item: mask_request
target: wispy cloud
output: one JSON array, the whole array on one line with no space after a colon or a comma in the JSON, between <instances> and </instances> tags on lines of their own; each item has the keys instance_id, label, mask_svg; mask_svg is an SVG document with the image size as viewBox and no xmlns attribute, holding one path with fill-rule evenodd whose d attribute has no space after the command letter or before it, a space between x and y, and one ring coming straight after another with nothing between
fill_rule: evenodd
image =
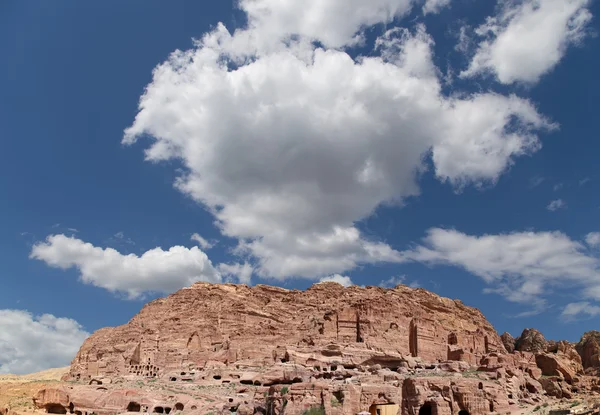
<instances>
[{"instance_id":1,"label":"wispy cloud","mask_svg":"<svg viewBox=\"0 0 600 415\"><path fill-rule=\"evenodd\" d=\"M407 275L399 275L397 276L393 276L388 279L381 282L378 286L385 288L393 288L399 285L406 285L412 288L416 288L420 287L419 281L415 280L409 283Z\"/></svg>"},{"instance_id":2,"label":"wispy cloud","mask_svg":"<svg viewBox=\"0 0 600 415\"><path fill-rule=\"evenodd\" d=\"M213 248L218 242L217 240L213 240L209 241L207 240L197 233L195 233L189 238L193 241L197 242L200 246L201 248L206 250L209 249Z\"/></svg>"},{"instance_id":3,"label":"wispy cloud","mask_svg":"<svg viewBox=\"0 0 600 415\"><path fill-rule=\"evenodd\" d=\"M567 207L566 202L563 202L565 201L561 199L557 199L552 201L546 206L547 210L552 211L556 211L560 209L563 209Z\"/></svg>"},{"instance_id":4,"label":"wispy cloud","mask_svg":"<svg viewBox=\"0 0 600 415\"><path fill-rule=\"evenodd\" d=\"M540 176L535 176L529 179L529 187L532 188L536 187L542 184L545 180L545 178Z\"/></svg>"},{"instance_id":5,"label":"wispy cloud","mask_svg":"<svg viewBox=\"0 0 600 415\"><path fill-rule=\"evenodd\" d=\"M587 316L589 318L594 317L600 315L600 306L593 305L588 302L577 302L568 304L562 311L561 318L566 321L572 321L576 319L580 319L584 316Z\"/></svg>"}]
</instances>

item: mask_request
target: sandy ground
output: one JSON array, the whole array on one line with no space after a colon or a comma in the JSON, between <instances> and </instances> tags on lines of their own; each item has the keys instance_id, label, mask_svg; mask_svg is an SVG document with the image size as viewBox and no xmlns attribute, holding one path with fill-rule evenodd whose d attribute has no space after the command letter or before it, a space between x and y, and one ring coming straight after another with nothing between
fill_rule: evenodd
<instances>
[{"instance_id":1,"label":"sandy ground","mask_svg":"<svg viewBox=\"0 0 600 415\"><path fill-rule=\"evenodd\" d=\"M15 375L6 375L0 374L0 409L7 409L25 412L33 411L33 406L32 397L41 389L48 385L59 382L62 375L68 371L68 367L62 368L52 369L36 373L21 376Z\"/></svg>"}]
</instances>

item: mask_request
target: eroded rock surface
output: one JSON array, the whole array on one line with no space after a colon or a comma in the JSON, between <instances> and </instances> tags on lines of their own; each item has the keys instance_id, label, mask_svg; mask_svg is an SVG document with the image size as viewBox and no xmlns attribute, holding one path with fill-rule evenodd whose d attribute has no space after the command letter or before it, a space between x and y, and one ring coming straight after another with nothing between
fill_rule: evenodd
<instances>
[{"instance_id":1,"label":"eroded rock surface","mask_svg":"<svg viewBox=\"0 0 600 415\"><path fill-rule=\"evenodd\" d=\"M271 365L277 362L292 362L309 367L330 368L335 365L350 367L379 364L385 367L397 368L406 355L430 362L463 361L475 366L486 353L506 351L496 331L478 310L465 306L461 302L440 297L424 290L400 286L394 289L345 287L335 283L319 283L305 291L291 291L270 286L216 285L199 283L169 296L149 303L126 325L97 331L86 341L73 362L68 376L69 380L134 375L157 378L200 369L217 372L222 368L234 366L251 371L253 367Z\"/></svg>"},{"instance_id":2,"label":"eroded rock surface","mask_svg":"<svg viewBox=\"0 0 600 415\"><path fill-rule=\"evenodd\" d=\"M550 397L563 398L599 392L598 378L585 376L579 350L587 351L587 362L595 363L595 337L590 335L575 348L568 342L547 342L538 330L528 329L516 340L506 333L501 338L478 310L423 290L399 286L393 289L345 287L335 283L320 283L303 292L267 286L218 285L200 283L149 303L126 325L98 330L84 343L64 379L72 382L41 390L35 398L36 409L51 413L72 413L76 415L106 415L127 412L213 414L218 413L300 415L315 407L327 414L346 415L367 411L374 415L476 415L511 412L544 402Z\"/></svg>"},{"instance_id":3,"label":"eroded rock surface","mask_svg":"<svg viewBox=\"0 0 600 415\"><path fill-rule=\"evenodd\" d=\"M535 329L528 328L524 330L520 336L516 340L515 345L515 349L522 352L541 353L545 352L548 346L548 343L544 337L542 333Z\"/></svg>"}]
</instances>

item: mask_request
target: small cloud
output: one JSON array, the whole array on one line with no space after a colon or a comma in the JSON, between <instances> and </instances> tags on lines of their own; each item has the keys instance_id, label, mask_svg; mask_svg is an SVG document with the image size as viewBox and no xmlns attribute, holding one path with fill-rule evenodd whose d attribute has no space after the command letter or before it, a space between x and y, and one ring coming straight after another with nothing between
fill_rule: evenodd
<instances>
[{"instance_id":1,"label":"small cloud","mask_svg":"<svg viewBox=\"0 0 600 415\"><path fill-rule=\"evenodd\" d=\"M115 240L119 242L124 243L131 245L136 245L136 243L128 237L126 239L124 232L122 231L120 231L113 235L112 241L113 240Z\"/></svg>"},{"instance_id":2,"label":"small cloud","mask_svg":"<svg viewBox=\"0 0 600 415\"><path fill-rule=\"evenodd\" d=\"M67 230L73 233L77 233L79 232L78 229L74 228L67 228Z\"/></svg>"},{"instance_id":3,"label":"small cloud","mask_svg":"<svg viewBox=\"0 0 600 415\"><path fill-rule=\"evenodd\" d=\"M535 176L529 179L529 187L532 188L536 187L543 183L545 180L545 178L540 176Z\"/></svg>"},{"instance_id":4,"label":"small cloud","mask_svg":"<svg viewBox=\"0 0 600 415\"><path fill-rule=\"evenodd\" d=\"M349 287L350 286L355 285L348 276L343 276L339 274L335 274L330 276L326 277L320 279L320 282L335 282L340 284L345 287Z\"/></svg>"},{"instance_id":5,"label":"small cloud","mask_svg":"<svg viewBox=\"0 0 600 415\"><path fill-rule=\"evenodd\" d=\"M455 46L455 50L462 53L466 54L472 49L473 45L473 41L470 32L472 32L472 28L467 25L466 26L462 26L456 36L458 39L457 43Z\"/></svg>"},{"instance_id":6,"label":"small cloud","mask_svg":"<svg viewBox=\"0 0 600 415\"><path fill-rule=\"evenodd\" d=\"M54 223L56 224L52 225L52 228L57 228L61 226L61 224L59 223Z\"/></svg>"},{"instance_id":7,"label":"small cloud","mask_svg":"<svg viewBox=\"0 0 600 415\"><path fill-rule=\"evenodd\" d=\"M585 240L588 246L593 247L600 247L600 232L591 232L586 235Z\"/></svg>"},{"instance_id":8,"label":"small cloud","mask_svg":"<svg viewBox=\"0 0 600 415\"><path fill-rule=\"evenodd\" d=\"M564 187L564 183L561 182L556 184L553 187L553 191L557 191L562 189Z\"/></svg>"},{"instance_id":9,"label":"small cloud","mask_svg":"<svg viewBox=\"0 0 600 415\"><path fill-rule=\"evenodd\" d=\"M411 282L407 282L407 275L400 275L398 276L393 276L388 279L381 282L378 286L385 288L393 288L399 285L404 285L408 286L412 288L417 288L421 286L416 280Z\"/></svg>"},{"instance_id":10,"label":"small cloud","mask_svg":"<svg viewBox=\"0 0 600 415\"><path fill-rule=\"evenodd\" d=\"M591 179L590 177L586 177L582 179L579 182L579 186L582 186L589 182Z\"/></svg>"},{"instance_id":11,"label":"small cloud","mask_svg":"<svg viewBox=\"0 0 600 415\"><path fill-rule=\"evenodd\" d=\"M197 233L194 233L191 237L190 239L198 243L202 249L210 249L215 246L218 242L217 240L213 240L209 241L204 238Z\"/></svg>"},{"instance_id":12,"label":"small cloud","mask_svg":"<svg viewBox=\"0 0 600 415\"><path fill-rule=\"evenodd\" d=\"M558 199L551 201L546 208L550 211L557 211L557 210L566 208L566 202L565 202L561 199Z\"/></svg>"},{"instance_id":13,"label":"small cloud","mask_svg":"<svg viewBox=\"0 0 600 415\"><path fill-rule=\"evenodd\" d=\"M578 316L586 315L589 317L594 317L600 314L600 306L593 305L588 302L579 302L575 303L571 303L566 306L561 314L561 318L565 321L570 321L574 320Z\"/></svg>"}]
</instances>

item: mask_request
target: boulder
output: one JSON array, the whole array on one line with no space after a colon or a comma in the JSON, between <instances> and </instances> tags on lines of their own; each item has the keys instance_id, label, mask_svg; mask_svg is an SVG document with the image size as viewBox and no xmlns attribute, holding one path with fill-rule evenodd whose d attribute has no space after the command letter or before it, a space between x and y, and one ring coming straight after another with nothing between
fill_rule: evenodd
<instances>
[{"instance_id":1,"label":"boulder","mask_svg":"<svg viewBox=\"0 0 600 415\"><path fill-rule=\"evenodd\" d=\"M578 362L574 362L568 359L566 355L549 353L545 353L536 355L536 363L541 370L543 375L548 376L562 376L568 383L572 383L576 375L582 372L581 366Z\"/></svg>"}]
</instances>

